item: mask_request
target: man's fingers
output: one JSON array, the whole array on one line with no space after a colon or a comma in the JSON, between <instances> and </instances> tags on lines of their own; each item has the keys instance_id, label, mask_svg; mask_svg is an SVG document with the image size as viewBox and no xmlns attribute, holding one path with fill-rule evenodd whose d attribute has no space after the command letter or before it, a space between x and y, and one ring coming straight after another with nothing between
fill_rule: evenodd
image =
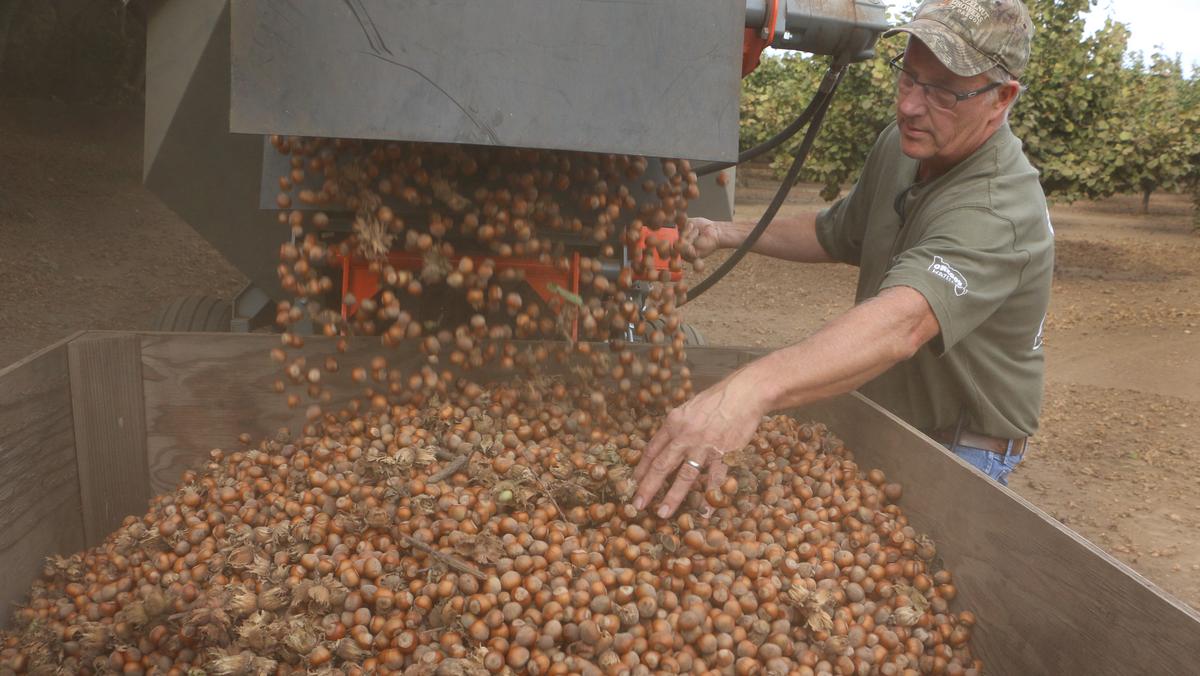
<instances>
[{"instance_id":1,"label":"man's fingers","mask_svg":"<svg viewBox=\"0 0 1200 676\"><path fill-rule=\"evenodd\" d=\"M696 468L693 464L685 461L680 466L676 474L675 480L662 502L657 512L660 518L668 518L676 511L700 476L701 470ZM704 458L688 458L698 463L702 463Z\"/></svg>"},{"instance_id":2,"label":"man's fingers","mask_svg":"<svg viewBox=\"0 0 1200 676\"><path fill-rule=\"evenodd\" d=\"M694 243L697 238L704 230L704 226L711 224L710 220L698 217L687 219L683 229L680 235L681 241L688 243Z\"/></svg>"},{"instance_id":3,"label":"man's fingers","mask_svg":"<svg viewBox=\"0 0 1200 676\"><path fill-rule=\"evenodd\" d=\"M720 490L727 476L728 468L722 461L719 456L709 461L706 489L713 489Z\"/></svg>"},{"instance_id":4,"label":"man's fingers","mask_svg":"<svg viewBox=\"0 0 1200 676\"><path fill-rule=\"evenodd\" d=\"M649 470L651 465L656 457L666 448L672 439L672 436L669 425L664 424L651 439L642 453L642 455L635 469L633 477L635 481L640 482Z\"/></svg>"},{"instance_id":5,"label":"man's fingers","mask_svg":"<svg viewBox=\"0 0 1200 676\"><path fill-rule=\"evenodd\" d=\"M656 433L649 441L635 470L634 477L635 481L639 481L649 471L651 463L673 442L681 425L679 421L682 414L681 409L675 409L669 413Z\"/></svg>"},{"instance_id":6,"label":"man's fingers","mask_svg":"<svg viewBox=\"0 0 1200 676\"><path fill-rule=\"evenodd\" d=\"M698 229L690 219L680 233L680 241L686 243L693 241L697 235Z\"/></svg>"},{"instance_id":7,"label":"man's fingers","mask_svg":"<svg viewBox=\"0 0 1200 676\"><path fill-rule=\"evenodd\" d=\"M643 473L643 477L639 480L633 503L635 509L641 510L647 506L664 483L666 479L679 465L685 454L685 449L677 443L670 443L651 460L643 458L639 465L639 470L644 464L647 468Z\"/></svg>"}]
</instances>

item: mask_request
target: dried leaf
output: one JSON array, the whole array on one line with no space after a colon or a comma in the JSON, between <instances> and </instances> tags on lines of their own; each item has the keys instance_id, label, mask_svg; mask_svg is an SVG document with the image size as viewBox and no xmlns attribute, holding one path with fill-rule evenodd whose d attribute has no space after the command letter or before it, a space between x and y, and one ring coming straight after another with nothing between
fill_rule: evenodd
<instances>
[{"instance_id":1,"label":"dried leaf","mask_svg":"<svg viewBox=\"0 0 1200 676\"><path fill-rule=\"evenodd\" d=\"M758 454L750 449L742 449L735 451L730 451L721 456L721 460L726 466L731 468L738 467L750 467L757 455Z\"/></svg>"},{"instance_id":2,"label":"dried leaf","mask_svg":"<svg viewBox=\"0 0 1200 676\"><path fill-rule=\"evenodd\" d=\"M853 654L853 649L848 638L844 636L832 636L824 642L824 648L830 655L841 656L848 656Z\"/></svg>"},{"instance_id":3,"label":"dried leaf","mask_svg":"<svg viewBox=\"0 0 1200 676\"><path fill-rule=\"evenodd\" d=\"M435 179L430 182L431 191L434 197L455 212L461 212L467 208L471 204L470 200L456 192L448 181L444 179Z\"/></svg>"},{"instance_id":4,"label":"dried leaf","mask_svg":"<svg viewBox=\"0 0 1200 676\"><path fill-rule=\"evenodd\" d=\"M660 533L655 534L654 539L659 547L664 551L673 555L678 549L680 544L678 536L668 533Z\"/></svg>"},{"instance_id":5,"label":"dried leaf","mask_svg":"<svg viewBox=\"0 0 1200 676\"><path fill-rule=\"evenodd\" d=\"M465 658L453 658L444 660L438 664L436 670L433 672L434 676L488 676L490 672L479 662L473 659Z\"/></svg>"},{"instance_id":6,"label":"dried leaf","mask_svg":"<svg viewBox=\"0 0 1200 676\"><path fill-rule=\"evenodd\" d=\"M813 595L813 602L817 605L823 607L829 605L834 599L833 594L829 589L822 588L815 591Z\"/></svg>"},{"instance_id":7,"label":"dried leaf","mask_svg":"<svg viewBox=\"0 0 1200 676\"><path fill-rule=\"evenodd\" d=\"M455 551L460 555L481 564L493 564L499 561L504 555L504 548L499 539L487 534L467 535L461 538L457 538L454 544Z\"/></svg>"},{"instance_id":8,"label":"dried leaf","mask_svg":"<svg viewBox=\"0 0 1200 676\"><path fill-rule=\"evenodd\" d=\"M801 585L793 584L787 591L786 596L786 600L791 603L798 606L803 606L809 598L810 594L809 590Z\"/></svg>"},{"instance_id":9,"label":"dried leaf","mask_svg":"<svg viewBox=\"0 0 1200 676\"><path fill-rule=\"evenodd\" d=\"M918 590L912 586L900 583L892 586L894 593L907 597L912 607L922 613L928 609L929 605L929 600Z\"/></svg>"},{"instance_id":10,"label":"dried leaf","mask_svg":"<svg viewBox=\"0 0 1200 676\"><path fill-rule=\"evenodd\" d=\"M806 624L811 631L822 631L827 632L832 630L833 626L833 622L831 614L822 609L815 612L810 613L806 619Z\"/></svg>"},{"instance_id":11,"label":"dried leaf","mask_svg":"<svg viewBox=\"0 0 1200 676\"><path fill-rule=\"evenodd\" d=\"M431 496L422 493L422 495L414 496L410 499L410 505L414 513L424 515L430 514L435 511L436 503L435 499Z\"/></svg>"},{"instance_id":12,"label":"dried leaf","mask_svg":"<svg viewBox=\"0 0 1200 676\"><path fill-rule=\"evenodd\" d=\"M920 620L923 613L915 608L908 606L902 606L893 612L892 617L894 624L907 627L915 626Z\"/></svg>"}]
</instances>

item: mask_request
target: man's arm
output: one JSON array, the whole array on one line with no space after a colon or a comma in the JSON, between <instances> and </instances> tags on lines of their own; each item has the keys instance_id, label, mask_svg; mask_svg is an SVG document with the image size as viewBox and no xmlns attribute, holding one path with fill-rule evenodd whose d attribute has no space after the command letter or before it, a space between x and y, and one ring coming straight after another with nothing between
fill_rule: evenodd
<instances>
[{"instance_id":1,"label":"man's arm","mask_svg":"<svg viewBox=\"0 0 1200 676\"><path fill-rule=\"evenodd\" d=\"M812 263L829 262L833 260L817 240L815 220L817 213L809 212L797 216L781 217L777 216L767 227L752 249L753 252L786 260ZM717 248L732 249L740 246L757 222L738 221L713 223L717 236ZM699 222L704 219L692 219Z\"/></svg>"},{"instance_id":2,"label":"man's arm","mask_svg":"<svg viewBox=\"0 0 1200 676\"><path fill-rule=\"evenodd\" d=\"M915 353L919 347L939 334L939 325L925 297L910 287L893 287L833 320L806 340L763 357L742 368L672 412L647 447L634 473L639 486L633 502L638 509L646 506L666 480L678 468L677 476L660 508L660 516L673 514L701 473L690 464L681 464L687 459L708 467L710 486L719 486L728 470L720 458L724 453L741 449L749 442L763 415L852 391Z\"/></svg>"},{"instance_id":3,"label":"man's arm","mask_svg":"<svg viewBox=\"0 0 1200 676\"><path fill-rule=\"evenodd\" d=\"M738 387L752 386L757 390L763 413L795 407L855 390L898 363L911 357L924 344L938 335L940 329L936 318L925 297L912 288L902 286L887 289L830 322L807 340L767 355L743 368Z\"/></svg>"}]
</instances>

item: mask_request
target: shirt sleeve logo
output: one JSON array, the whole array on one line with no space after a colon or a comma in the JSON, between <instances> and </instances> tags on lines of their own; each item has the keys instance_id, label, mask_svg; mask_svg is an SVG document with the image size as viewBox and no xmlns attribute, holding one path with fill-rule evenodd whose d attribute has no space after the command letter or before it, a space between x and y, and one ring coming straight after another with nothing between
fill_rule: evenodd
<instances>
[{"instance_id":1,"label":"shirt sleeve logo","mask_svg":"<svg viewBox=\"0 0 1200 676\"><path fill-rule=\"evenodd\" d=\"M948 264L939 256L934 256L932 264L927 268L931 273L953 285L955 296L961 297L967 293L967 282L963 276L955 269Z\"/></svg>"}]
</instances>

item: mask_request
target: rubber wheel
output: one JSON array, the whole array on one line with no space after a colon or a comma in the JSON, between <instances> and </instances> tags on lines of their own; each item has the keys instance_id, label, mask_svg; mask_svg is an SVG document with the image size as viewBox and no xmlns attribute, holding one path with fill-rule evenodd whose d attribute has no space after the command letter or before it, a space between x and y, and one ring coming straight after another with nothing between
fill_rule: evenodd
<instances>
[{"instance_id":1,"label":"rubber wheel","mask_svg":"<svg viewBox=\"0 0 1200 676\"><path fill-rule=\"evenodd\" d=\"M680 327L684 336L686 346L697 347L707 346L707 342L700 331L692 325L683 322ZM652 328L662 329L665 323L660 319L649 323Z\"/></svg>"},{"instance_id":2,"label":"rubber wheel","mask_svg":"<svg viewBox=\"0 0 1200 676\"><path fill-rule=\"evenodd\" d=\"M685 345L695 347L707 346L707 342L702 333L697 328L684 322L681 326L685 339Z\"/></svg>"},{"instance_id":3,"label":"rubber wheel","mask_svg":"<svg viewBox=\"0 0 1200 676\"><path fill-rule=\"evenodd\" d=\"M199 295L194 295L177 299L161 308L153 321L152 330L175 332L229 332L231 328L231 318L232 312L230 303L215 297Z\"/></svg>"}]
</instances>

